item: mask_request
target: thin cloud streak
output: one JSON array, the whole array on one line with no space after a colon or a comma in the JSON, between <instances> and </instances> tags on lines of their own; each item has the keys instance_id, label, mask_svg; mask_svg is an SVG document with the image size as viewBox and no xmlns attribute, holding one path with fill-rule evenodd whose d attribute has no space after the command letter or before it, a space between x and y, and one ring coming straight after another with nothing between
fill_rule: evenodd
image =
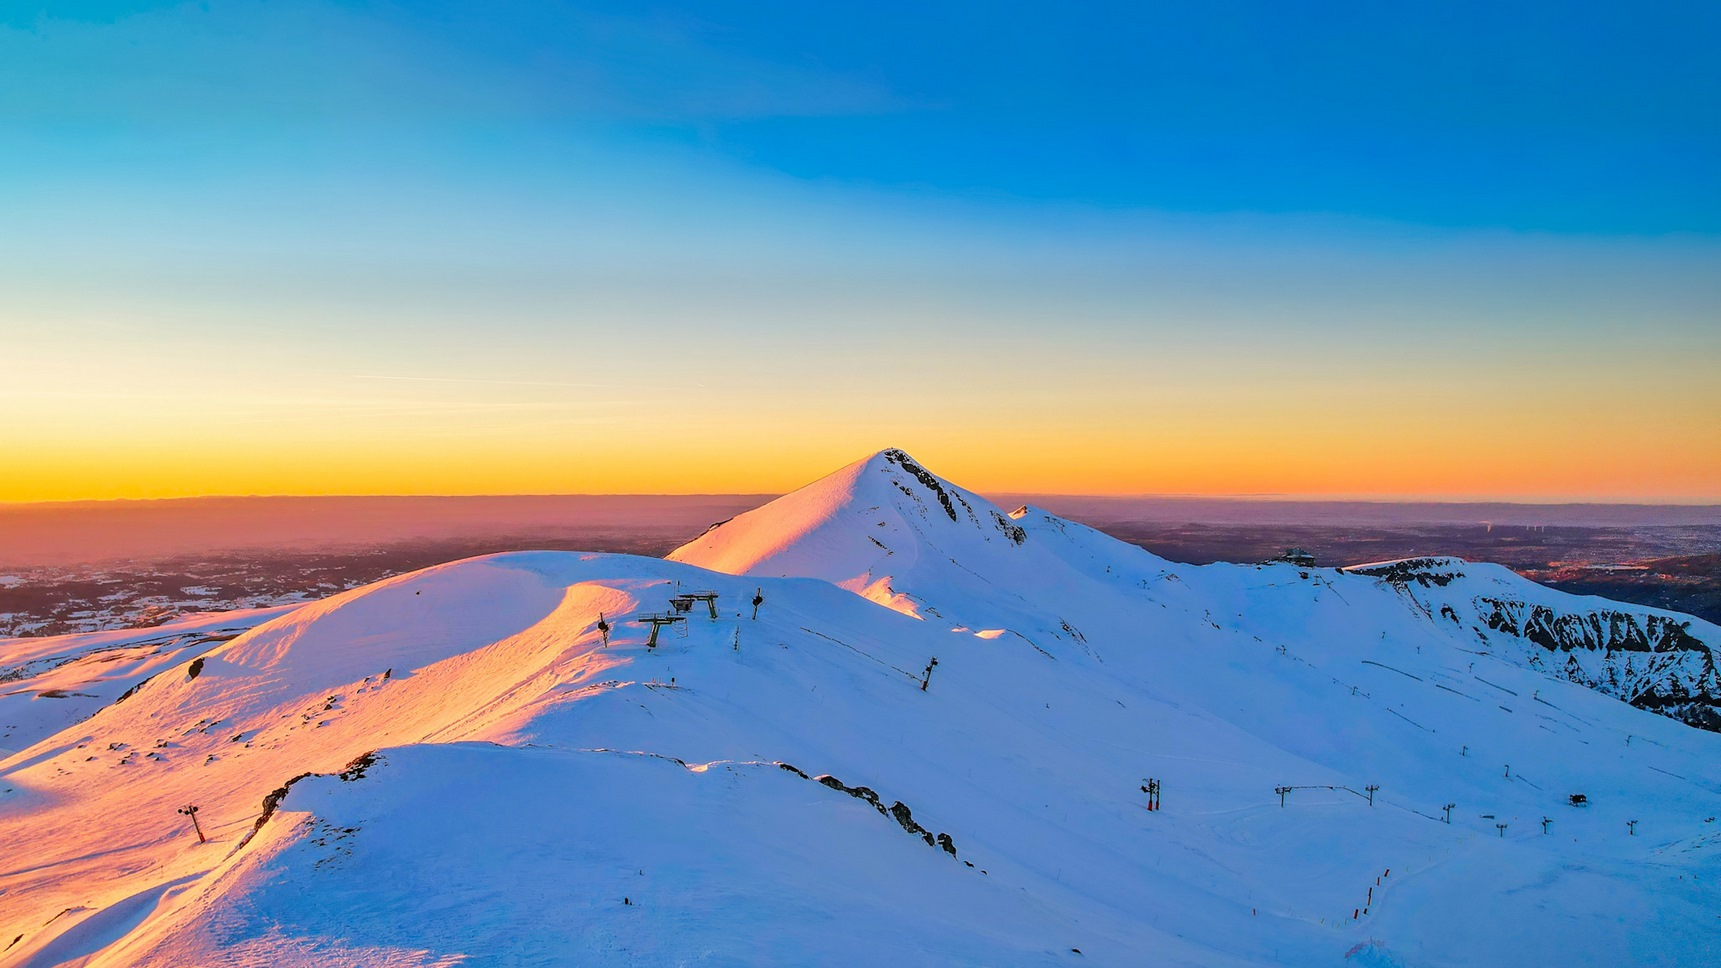
<instances>
[{"instance_id":1,"label":"thin cloud streak","mask_svg":"<svg viewBox=\"0 0 1721 968\"><path fill-rule=\"evenodd\" d=\"M363 379L389 381L418 382L544 387L616 389L613 385L600 384L505 380L440 377L379 375L374 374L355 374L354 379Z\"/></svg>"}]
</instances>

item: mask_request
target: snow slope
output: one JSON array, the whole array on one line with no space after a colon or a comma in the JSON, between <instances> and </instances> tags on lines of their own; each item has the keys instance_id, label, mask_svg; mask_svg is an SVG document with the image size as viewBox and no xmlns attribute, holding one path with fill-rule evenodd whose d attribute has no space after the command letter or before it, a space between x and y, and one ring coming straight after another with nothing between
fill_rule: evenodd
<instances>
[{"instance_id":1,"label":"snow slope","mask_svg":"<svg viewBox=\"0 0 1721 968\"><path fill-rule=\"evenodd\" d=\"M80 721L170 665L186 662L247 630L297 606L196 614L156 627L55 636L0 639L0 758Z\"/></svg>"},{"instance_id":2,"label":"snow slope","mask_svg":"<svg viewBox=\"0 0 1721 968\"><path fill-rule=\"evenodd\" d=\"M896 964L1690 965L1721 949L1721 737L1642 710L1529 663L1520 634L1445 618L1438 605L1474 600L1377 575L1275 566L1180 566L1032 508L1010 515L889 450L709 532L665 561L625 556L527 552L451 563L302 606L153 677L130 696L0 762L1 965ZM696 608L649 650L637 618L689 590L715 591L719 617ZM211 842L200 845L177 809L191 802ZM1141 784L1161 780L1164 809L1148 812Z\"/></svg>"}]
</instances>

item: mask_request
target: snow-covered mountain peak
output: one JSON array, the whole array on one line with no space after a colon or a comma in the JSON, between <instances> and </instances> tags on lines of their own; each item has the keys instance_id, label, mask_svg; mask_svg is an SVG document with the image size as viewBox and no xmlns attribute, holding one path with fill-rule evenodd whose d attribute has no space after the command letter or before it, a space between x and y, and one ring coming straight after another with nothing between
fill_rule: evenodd
<instances>
[{"instance_id":1,"label":"snow-covered mountain peak","mask_svg":"<svg viewBox=\"0 0 1721 968\"><path fill-rule=\"evenodd\" d=\"M1027 541L1027 532L995 504L934 474L900 449L886 449L845 467L776 500L716 526L668 556L675 560L735 574L818 577L858 592L884 576L902 576L927 561L982 559L996 552L1019 547Z\"/></svg>"},{"instance_id":2,"label":"snow-covered mountain peak","mask_svg":"<svg viewBox=\"0 0 1721 968\"><path fill-rule=\"evenodd\" d=\"M1022 507L1009 514L993 502L935 474L901 450L889 448L712 529L669 555L671 559L726 573L770 577L807 577L825 580L899 612L950 626L1014 633L1055 653L1059 641L1078 651L1087 647L1060 609L1092 597L1114 595L1120 585L1164 573L1170 564L1142 549L1036 508ZM1042 604L1049 599L1063 604L1051 609Z\"/></svg>"},{"instance_id":3,"label":"snow-covered mountain peak","mask_svg":"<svg viewBox=\"0 0 1721 968\"><path fill-rule=\"evenodd\" d=\"M1332 569L1220 564L1197 567L1172 563L1101 532L1026 504L1010 512L934 474L901 450L884 450L718 527L671 555L674 559L736 575L821 578L907 615L1023 640L1054 655L1103 659L1093 638L1123 640L1141 608L1181 612L1194 635L1226 637L1229 627L1263 639L1278 633L1288 610L1326 609L1325 598L1356 603L1358 594L1384 592L1469 649L1479 647L1692 724L1721 730L1721 675L1713 658L1721 630L1688 616L1552 591L1500 565L1435 554ZM1229 608L1232 622L1218 620Z\"/></svg>"}]
</instances>

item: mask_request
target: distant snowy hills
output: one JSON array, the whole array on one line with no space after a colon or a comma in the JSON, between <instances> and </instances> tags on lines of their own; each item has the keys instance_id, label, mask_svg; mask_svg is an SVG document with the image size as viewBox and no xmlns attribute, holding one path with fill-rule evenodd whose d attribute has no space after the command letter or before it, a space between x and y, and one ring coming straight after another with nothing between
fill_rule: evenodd
<instances>
[{"instance_id":1,"label":"distant snowy hills","mask_svg":"<svg viewBox=\"0 0 1721 968\"><path fill-rule=\"evenodd\" d=\"M1685 725L1716 726L1719 628L1685 616L1552 592L1494 566L1431 558L1332 571L1289 564L1183 566L1030 507L1009 513L888 450L714 528L665 559L534 551L453 562L284 611L103 636L0 641L0 808L0 965L1010 964L1341 965L1700 965L1721 948L1721 735ZM1159 782L1163 809L1147 810L1147 780Z\"/></svg>"}]
</instances>

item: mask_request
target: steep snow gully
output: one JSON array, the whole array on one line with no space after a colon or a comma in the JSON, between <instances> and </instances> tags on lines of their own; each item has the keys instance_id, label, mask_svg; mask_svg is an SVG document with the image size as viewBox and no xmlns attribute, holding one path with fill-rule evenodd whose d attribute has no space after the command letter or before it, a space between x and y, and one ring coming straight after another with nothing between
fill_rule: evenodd
<instances>
[{"instance_id":1,"label":"steep snow gully","mask_svg":"<svg viewBox=\"0 0 1721 968\"><path fill-rule=\"evenodd\" d=\"M0 965L1064 965L1699 965L1721 951L1721 738L1715 726L1717 627L1686 616L1553 592L1495 566L1432 558L1335 570L1272 564L1181 566L1031 507L1007 513L891 449L718 526L665 559L529 551L447 563L281 612L198 618L182 626L0 645Z\"/></svg>"}]
</instances>

